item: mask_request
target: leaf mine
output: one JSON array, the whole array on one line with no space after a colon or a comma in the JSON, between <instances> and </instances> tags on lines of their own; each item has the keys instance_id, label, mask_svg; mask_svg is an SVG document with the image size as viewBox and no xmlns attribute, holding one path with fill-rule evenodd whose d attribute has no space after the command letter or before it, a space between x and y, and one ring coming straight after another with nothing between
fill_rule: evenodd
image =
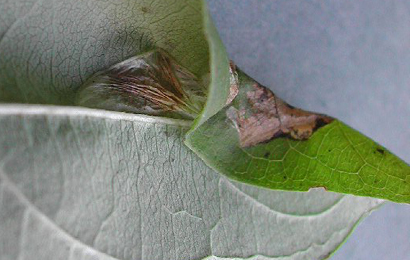
<instances>
[{"instance_id":1,"label":"leaf mine","mask_svg":"<svg viewBox=\"0 0 410 260\"><path fill-rule=\"evenodd\" d=\"M238 95L239 91L239 82L238 75L235 64L231 61L230 64L229 73L230 71L230 84L229 93L228 97L226 101L226 105L229 105L235 98Z\"/></svg>"},{"instance_id":2,"label":"leaf mine","mask_svg":"<svg viewBox=\"0 0 410 260\"><path fill-rule=\"evenodd\" d=\"M267 88L254 81L253 82L248 79L243 80L242 82L238 79L239 84L231 84L231 89L240 86L240 91L243 95L238 95L238 103L239 108L235 108L235 105L226 110L227 116L231 121L239 133L240 145L243 147L248 147L272 140L273 138L286 137L296 140L307 140L319 128L332 122L333 118L327 116L306 111L293 107L279 98Z\"/></svg>"},{"instance_id":3,"label":"leaf mine","mask_svg":"<svg viewBox=\"0 0 410 260\"><path fill-rule=\"evenodd\" d=\"M159 49L139 56L133 57L96 74L86 82L77 95L77 104L81 106L110 110L143 114L165 116L175 118L194 119L201 110L206 98L206 90L197 78L190 72L181 66L164 51Z\"/></svg>"}]
</instances>

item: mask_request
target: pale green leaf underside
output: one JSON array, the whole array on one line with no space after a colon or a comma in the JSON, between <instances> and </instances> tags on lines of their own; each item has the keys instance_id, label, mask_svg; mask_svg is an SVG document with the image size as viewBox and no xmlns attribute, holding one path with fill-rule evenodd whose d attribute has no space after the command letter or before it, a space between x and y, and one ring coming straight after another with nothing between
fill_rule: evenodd
<instances>
[{"instance_id":1,"label":"pale green leaf underside","mask_svg":"<svg viewBox=\"0 0 410 260\"><path fill-rule=\"evenodd\" d=\"M226 109L223 110L187 136L186 142L208 165L231 178L239 181L273 189L303 191L316 187L322 187L328 190L337 192L388 199L393 201L410 203L410 166L373 141L342 123L336 120L316 131L307 141L297 141L284 137L275 139L252 147L244 148L240 146L237 131L226 117Z\"/></svg>"},{"instance_id":2,"label":"pale green leaf underside","mask_svg":"<svg viewBox=\"0 0 410 260\"><path fill-rule=\"evenodd\" d=\"M36 1L26 0L6 1L0 4L0 102L56 104L73 105L76 93L80 86L95 73L133 56L161 47L172 55L183 67L187 68L205 83L211 82L212 88L209 92L207 105L201 115L202 122L215 113L225 105L228 88L227 82L228 58L208 15L205 1L198 0L190 1L174 1L170 2L146 0L103 1L85 0L64 1L46 0ZM210 62L214 68L220 69L221 73L214 69L210 77ZM209 43L204 34L212 34Z\"/></svg>"},{"instance_id":3,"label":"pale green leaf underside","mask_svg":"<svg viewBox=\"0 0 410 260\"><path fill-rule=\"evenodd\" d=\"M207 8L206 1L202 1L204 13L203 20L206 37L209 44L210 52L210 73L211 73L209 85L209 91L206 104L202 112L195 121L193 128L195 128L203 123L212 116L216 114L218 111L224 107L229 93L229 82L230 78L229 69L229 60L224 46L209 14Z\"/></svg>"},{"instance_id":4,"label":"pale green leaf underside","mask_svg":"<svg viewBox=\"0 0 410 260\"><path fill-rule=\"evenodd\" d=\"M240 259L256 256L250 259L321 259L333 252L349 233L361 217L380 204L380 200L351 196L347 196L316 190L306 193L283 192L266 190L231 182L209 168L182 143L187 123L181 121L79 108L2 105L0 110L0 221L0 259L57 259L96 259L163 260L176 259Z\"/></svg>"}]
</instances>

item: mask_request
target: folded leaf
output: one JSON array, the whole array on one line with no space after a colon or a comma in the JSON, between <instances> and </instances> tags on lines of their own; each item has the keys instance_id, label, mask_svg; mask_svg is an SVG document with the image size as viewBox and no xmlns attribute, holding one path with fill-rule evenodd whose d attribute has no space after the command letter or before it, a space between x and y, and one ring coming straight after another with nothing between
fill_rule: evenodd
<instances>
[{"instance_id":1,"label":"folded leaf","mask_svg":"<svg viewBox=\"0 0 410 260\"><path fill-rule=\"evenodd\" d=\"M231 87L237 95L233 101L216 115L187 135L186 144L192 149L211 167L231 178L243 182L272 189L304 191L317 187L336 192L387 199L392 201L410 203L410 166L373 141L337 120L324 116L296 109L282 101L267 89L248 77L242 72L233 70Z\"/></svg>"}]
</instances>

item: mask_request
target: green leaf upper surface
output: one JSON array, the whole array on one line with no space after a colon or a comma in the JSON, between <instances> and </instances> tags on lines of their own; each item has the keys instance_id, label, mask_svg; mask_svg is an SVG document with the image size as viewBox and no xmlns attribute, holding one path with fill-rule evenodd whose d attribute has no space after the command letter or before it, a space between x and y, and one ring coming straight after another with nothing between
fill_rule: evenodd
<instances>
[{"instance_id":1,"label":"green leaf upper surface","mask_svg":"<svg viewBox=\"0 0 410 260\"><path fill-rule=\"evenodd\" d=\"M205 2L200 0L190 1L174 1L170 2L146 0L104 1L87 0L61 1L47 0L43 1L17 0L2 2L0 7L0 102L57 104L74 105L74 98L79 87L93 74L128 58L156 48L164 49L170 54L183 66L187 68L206 84L210 81L213 87L209 94L209 100L201 118L204 120L224 106L228 90L215 91L215 86L228 87L222 83L224 72L220 76L215 69L227 70L227 58L223 48L218 47L218 41L207 12ZM205 33L213 35L208 45ZM210 77L210 61L213 65L213 75Z\"/></svg>"},{"instance_id":2,"label":"green leaf upper surface","mask_svg":"<svg viewBox=\"0 0 410 260\"><path fill-rule=\"evenodd\" d=\"M227 107L187 136L186 144L192 149L211 167L231 178L239 181L273 189L305 191L315 187L322 187L330 191L382 198L397 202L410 203L410 166L370 139L340 122L336 120L318 130L307 140L293 140L286 137L276 138L268 142L245 148L240 145L237 131L226 115Z\"/></svg>"},{"instance_id":3,"label":"green leaf upper surface","mask_svg":"<svg viewBox=\"0 0 410 260\"><path fill-rule=\"evenodd\" d=\"M350 232L360 218L383 201L369 198L342 195L316 190L305 193L273 191L232 182L212 170L182 143L189 122L129 114L70 107L1 105L0 112L0 259L67 259L71 260L88 259L154 260L247 259L269 260L276 259L296 260L325 258L334 251Z\"/></svg>"}]
</instances>

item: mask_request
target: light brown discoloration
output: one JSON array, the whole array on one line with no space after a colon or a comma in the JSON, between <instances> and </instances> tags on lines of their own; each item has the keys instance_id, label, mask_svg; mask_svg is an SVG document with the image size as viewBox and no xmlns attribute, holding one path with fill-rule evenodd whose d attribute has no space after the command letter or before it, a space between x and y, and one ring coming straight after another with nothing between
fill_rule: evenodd
<instances>
[{"instance_id":1,"label":"light brown discoloration","mask_svg":"<svg viewBox=\"0 0 410 260\"><path fill-rule=\"evenodd\" d=\"M227 112L228 118L233 122L239 133L240 143L241 147L249 147L271 140L272 138L286 136L296 140L305 140L309 138L317 128L329 123L334 119L326 116L305 111L292 107L277 97L268 89L256 83L253 86L253 90L246 93L248 105L250 105L246 108L241 108L238 110L232 107Z\"/></svg>"},{"instance_id":2,"label":"light brown discoloration","mask_svg":"<svg viewBox=\"0 0 410 260\"><path fill-rule=\"evenodd\" d=\"M309 188L308 192L309 191L316 190L328 191L328 188L325 186L318 186L314 187Z\"/></svg>"},{"instance_id":3,"label":"light brown discoloration","mask_svg":"<svg viewBox=\"0 0 410 260\"><path fill-rule=\"evenodd\" d=\"M238 76L236 69L236 66L231 60L230 65L230 90L226 103L226 105L230 104L238 94L239 93L239 89Z\"/></svg>"}]
</instances>

